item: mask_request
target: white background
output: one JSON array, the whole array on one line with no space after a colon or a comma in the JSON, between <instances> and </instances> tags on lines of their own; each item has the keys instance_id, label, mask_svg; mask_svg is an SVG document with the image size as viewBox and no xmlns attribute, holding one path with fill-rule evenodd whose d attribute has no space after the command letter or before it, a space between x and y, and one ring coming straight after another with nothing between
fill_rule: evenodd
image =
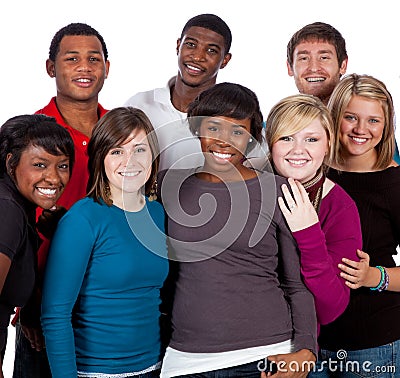
<instances>
[{"instance_id":1,"label":"white background","mask_svg":"<svg viewBox=\"0 0 400 378\"><path fill-rule=\"evenodd\" d=\"M337 0L333 1L309 0L264 1L260 0L235 1L229 0L203 0L199 1L167 0L140 1L128 0L93 1L75 0L14 0L3 1L0 7L1 87L0 125L12 116L33 112L47 104L51 97L55 95L55 82L46 75L45 64L51 39L57 30L71 22L85 22L97 29L104 38L109 52L110 72L100 96L100 102L108 109L121 105L136 92L164 86L169 78L177 73L176 39L180 36L181 29L189 18L200 13L215 13L227 22L233 34L232 59L226 68L219 72L218 81L230 81L245 85L257 93L265 118L271 106L283 97L297 92L293 79L286 74L286 45L293 33L306 24L317 21L330 23L340 31L346 40L349 60L347 73L371 74L384 81L393 95L396 108L400 101L400 48L399 44L400 26L394 0L373 1ZM13 330L11 326L9 345L4 364L5 377L11 377L11 367L13 360Z\"/></svg>"}]
</instances>

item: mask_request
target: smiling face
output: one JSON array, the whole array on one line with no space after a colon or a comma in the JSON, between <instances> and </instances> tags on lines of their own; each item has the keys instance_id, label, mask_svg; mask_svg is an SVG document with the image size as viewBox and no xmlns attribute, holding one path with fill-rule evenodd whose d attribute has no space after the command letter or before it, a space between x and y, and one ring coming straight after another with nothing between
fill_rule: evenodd
<instances>
[{"instance_id":1,"label":"smiling face","mask_svg":"<svg viewBox=\"0 0 400 378\"><path fill-rule=\"evenodd\" d=\"M338 58L336 53L335 46L330 43L321 41L315 39L308 41L304 41L296 46L293 55L293 68L288 63L288 74L294 77L295 83L300 93L315 95L320 98L326 105L333 90L339 81L341 76L346 72L347 66L347 59L339 66Z\"/></svg>"},{"instance_id":2,"label":"smiling face","mask_svg":"<svg viewBox=\"0 0 400 378\"><path fill-rule=\"evenodd\" d=\"M144 130L135 130L122 144L111 149L106 156L104 162L105 173L109 182L112 200L117 203L122 203L122 198L124 193L139 193L149 178L151 173L152 163L152 154L146 134Z\"/></svg>"},{"instance_id":3,"label":"smiling face","mask_svg":"<svg viewBox=\"0 0 400 378\"><path fill-rule=\"evenodd\" d=\"M197 26L189 28L182 39L178 39L177 43L178 61L178 78L185 84L192 87L208 87L215 84L218 71L226 66L230 59L231 55L225 51L225 45L223 36L211 30Z\"/></svg>"},{"instance_id":4,"label":"smiling face","mask_svg":"<svg viewBox=\"0 0 400 378\"><path fill-rule=\"evenodd\" d=\"M236 120L232 118L221 116L216 117L205 117L202 121L199 129L201 146L203 153L205 157L204 170L214 176L207 178L211 181L233 181L241 177L241 173L246 169L242 164L244 155L251 136L250 133L251 119Z\"/></svg>"},{"instance_id":5,"label":"smiling face","mask_svg":"<svg viewBox=\"0 0 400 378\"><path fill-rule=\"evenodd\" d=\"M56 57L56 61L47 60L46 65L48 74L52 77L56 77L57 95L63 97L81 101L88 100L93 98L97 99L98 94L102 88L109 69L109 62L105 61L100 40L95 36L74 35L72 36L65 36L61 41L59 51Z\"/></svg>"},{"instance_id":6,"label":"smiling face","mask_svg":"<svg viewBox=\"0 0 400 378\"><path fill-rule=\"evenodd\" d=\"M64 155L56 156L48 153L41 147L30 145L21 153L20 160L12 175L19 191L26 199L44 209L48 209L54 206L62 193L69 180L70 174L69 158Z\"/></svg>"},{"instance_id":7,"label":"smiling face","mask_svg":"<svg viewBox=\"0 0 400 378\"><path fill-rule=\"evenodd\" d=\"M275 169L279 175L288 178L293 178L303 183L313 178L321 166L328 151L329 146L327 134L319 119L315 119L306 127L294 134L281 137L278 141L273 144L271 154Z\"/></svg>"},{"instance_id":8,"label":"smiling face","mask_svg":"<svg viewBox=\"0 0 400 378\"><path fill-rule=\"evenodd\" d=\"M344 113L341 123L339 136L344 158L356 158L361 157L365 165L374 165L377 159L377 153L375 148L381 140L385 125L385 114L381 103L377 100L372 100L361 96L353 95Z\"/></svg>"}]
</instances>

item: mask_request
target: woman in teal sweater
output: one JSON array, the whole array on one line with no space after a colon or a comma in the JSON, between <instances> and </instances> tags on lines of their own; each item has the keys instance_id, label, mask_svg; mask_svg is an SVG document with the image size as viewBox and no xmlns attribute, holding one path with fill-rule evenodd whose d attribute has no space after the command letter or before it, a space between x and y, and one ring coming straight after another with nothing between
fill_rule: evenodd
<instances>
[{"instance_id":1,"label":"woman in teal sweater","mask_svg":"<svg viewBox=\"0 0 400 378\"><path fill-rule=\"evenodd\" d=\"M164 210L160 204L145 197L154 189L158 163L158 144L150 122L142 111L132 108L116 108L107 113L96 125L88 147L90 176L87 197L77 202L60 221L51 245L45 276L42 309L42 322L50 365L53 377L125 377L134 375L138 377L157 377L162 353L160 339L159 318L160 290L168 271L168 266L164 228Z\"/></svg>"}]
</instances>

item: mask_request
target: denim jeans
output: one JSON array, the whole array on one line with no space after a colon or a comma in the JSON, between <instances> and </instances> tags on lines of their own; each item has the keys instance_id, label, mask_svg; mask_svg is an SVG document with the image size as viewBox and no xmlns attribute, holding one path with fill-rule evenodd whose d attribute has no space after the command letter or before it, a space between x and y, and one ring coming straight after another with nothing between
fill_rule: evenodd
<instances>
[{"instance_id":1,"label":"denim jeans","mask_svg":"<svg viewBox=\"0 0 400 378\"><path fill-rule=\"evenodd\" d=\"M146 373L133 376L132 375L128 375L125 377L138 378L159 378L161 370L159 369ZM124 375L122 374L117 375L122 378ZM79 375L78 376L79 378Z\"/></svg>"},{"instance_id":2,"label":"denim jeans","mask_svg":"<svg viewBox=\"0 0 400 378\"><path fill-rule=\"evenodd\" d=\"M137 375L139 376L135 376L132 378L159 378L161 370L159 369L157 370L143 374Z\"/></svg>"},{"instance_id":3,"label":"denim jeans","mask_svg":"<svg viewBox=\"0 0 400 378\"><path fill-rule=\"evenodd\" d=\"M319 357L315 370L309 374L308 378L391 378L400 377L400 340L379 347L350 351L340 350L336 352L321 349Z\"/></svg>"},{"instance_id":4,"label":"denim jeans","mask_svg":"<svg viewBox=\"0 0 400 378\"><path fill-rule=\"evenodd\" d=\"M39 352L33 349L28 339L24 336L20 324L16 323L15 346L15 356L14 365L13 378L50 378L52 377L45 349Z\"/></svg>"},{"instance_id":5,"label":"denim jeans","mask_svg":"<svg viewBox=\"0 0 400 378\"><path fill-rule=\"evenodd\" d=\"M260 378L261 374L260 366L265 367L265 361L263 360L259 361L258 361L236 366L207 372L191 374L173 377L176 378ZM268 369L264 371L268 374Z\"/></svg>"}]
</instances>

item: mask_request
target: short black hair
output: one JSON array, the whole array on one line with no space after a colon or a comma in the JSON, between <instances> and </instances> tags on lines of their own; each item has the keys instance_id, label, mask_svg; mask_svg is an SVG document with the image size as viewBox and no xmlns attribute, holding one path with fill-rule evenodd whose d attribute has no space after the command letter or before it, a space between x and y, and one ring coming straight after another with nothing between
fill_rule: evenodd
<instances>
[{"instance_id":1,"label":"short black hair","mask_svg":"<svg viewBox=\"0 0 400 378\"><path fill-rule=\"evenodd\" d=\"M52 40L50 45L49 52L49 59L54 62L58 53L59 53L61 40L62 40L64 36L94 36L98 38L101 43L105 60L108 61L108 51L105 42L103 38L97 30L88 25L84 23L71 23L57 31Z\"/></svg>"},{"instance_id":2,"label":"short black hair","mask_svg":"<svg viewBox=\"0 0 400 378\"><path fill-rule=\"evenodd\" d=\"M223 116L239 120L248 118L251 120L250 133L254 139L261 143L263 140L262 132L263 122L263 117L256 94L248 88L236 83L223 82L215 85L201 92L193 102L189 105L187 114L189 123L189 128L193 135L198 135L198 134L203 117L214 117Z\"/></svg>"},{"instance_id":3,"label":"short black hair","mask_svg":"<svg viewBox=\"0 0 400 378\"><path fill-rule=\"evenodd\" d=\"M0 128L0 177L4 177L10 169L13 170L18 166L22 153L30 146L35 146L40 147L50 154L57 156L64 155L68 157L70 161L69 168L71 175L75 156L74 144L71 136L67 130L56 122L55 118L39 114L34 115L21 115L13 117L6 121ZM8 167L6 166L7 154L13 155L8 162Z\"/></svg>"},{"instance_id":4,"label":"short black hair","mask_svg":"<svg viewBox=\"0 0 400 378\"><path fill-rule=\"evenodd\" d=\"M194 27L199 27L203 28L208 29L220 35L224 38L225 44L226 53L228 53L230 49L232 41L232 36L231 31L226 22L216 15L207 13L208 14L202 14L195 16L188 20L183 28L180 39L182 39L189 28Z\"/></svg>"},{"instance_id":5,"label":"short black hair","mask_svg":"<svg viewBox=\"0 0 400 378\"><path fill-rule=\"evenodd\" d=\"M293 67L293 54L295 49L297 45L304 41L313 40L313 39L331 43L335 48L339 64L340 67L344 60L348 58L346 48L346 44L345 40L340 32L335 28L331 25L326 23L320 22L315 22L305 26L296 32L292 37L288 43L287 48L287 60L290 66Z\"/></svg>"}]
</instances>

